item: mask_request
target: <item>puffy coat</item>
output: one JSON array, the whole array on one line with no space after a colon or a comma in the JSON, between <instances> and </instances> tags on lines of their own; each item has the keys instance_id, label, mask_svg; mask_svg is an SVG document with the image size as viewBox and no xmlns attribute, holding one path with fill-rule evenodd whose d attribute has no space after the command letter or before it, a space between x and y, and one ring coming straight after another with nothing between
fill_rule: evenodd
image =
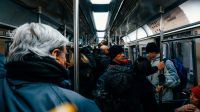
<instances>
[{"instance_id":1,"label":"puffy coat","mask_svg":"<svg viewBox=\"0 0 200 112\"><path fill-rule=\"evenodd\" d=\"M44 58L32 56L28 56L28 58L24 58L23 61L13 62L6 64L7 73L6 78L0 79L0 108L1 112L46 112L54 108L63 104L70 104L74 106L78 112L100 112L100 111L94 102L70 90L66 89L69 86L67 82L68 72L52 58Z\"/></svg>"},{"instance_id":2,"label":"puffy coat","mask_svg":"<svg viewBox=\"0 0 200 112\"><path fill-rule=\"evenodd\" d=\"M134 76L133 69L125 65L113 64L113 63L109 65L107 70L99 79L97 83L97 97L102 97L102 99L103 101L97 104L100 104L101 108L104 112L140 112L140 106L139 95L137 89L138 86L134 78Z\"/></svg>"}]
</instances>

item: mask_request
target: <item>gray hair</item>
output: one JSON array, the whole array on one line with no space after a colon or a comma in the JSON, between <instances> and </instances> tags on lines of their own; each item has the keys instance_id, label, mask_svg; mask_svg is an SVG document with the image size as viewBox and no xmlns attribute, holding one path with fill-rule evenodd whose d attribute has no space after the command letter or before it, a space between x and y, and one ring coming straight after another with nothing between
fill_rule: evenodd
<instances>
[{"instance_id":1,"label":"gray hair","mask_svg":"<svg viewBox=\"0 0 200 112\"><path fill-rule=\"evenodd\" d=\"M27 54L32 53L33 53L41 57L52 57L50 51L56 48L63 47L70 43L69 42L60 32L53 28L47 25L39 23L31 23L29 24L27 23L23 25L14 30L12 37L13 41L10 47L9 46L9 51L8 62L15 61L22 61L24 56Z\"/></svg>"}]
</instances>

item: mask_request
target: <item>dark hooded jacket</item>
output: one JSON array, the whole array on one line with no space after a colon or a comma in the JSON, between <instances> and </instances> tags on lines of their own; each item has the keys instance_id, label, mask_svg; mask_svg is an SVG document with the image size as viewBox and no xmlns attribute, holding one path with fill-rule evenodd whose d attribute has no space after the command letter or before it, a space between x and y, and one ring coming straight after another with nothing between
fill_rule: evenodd
<instances>
[{"instance_id":1,"label":"dark hooded jacket","mask_svg":"<svg viewBox=\"0 0 200 112\"><path fill-rule=\"evenodd\" d=\"M78 112L98 112L100 111L94 102L85 98L82 96L74 92L67 89L69 85L67 80L68 78L68 73L65 68L58 64L54 59L46 57L41 58L33 55L26 55L23 60L25 61L11 62L6 64L7 73L5 78L0 79L0 108L1 112L46 112L60 105L67 103L75 105Z\"/></svg>"},{"instance_id":2,"label":"dark hooded jacket","mask_svg":"<svg viewBox=\"0 0 200 112\"><path fill-rule=\"evenodd\" d=\"M123 64L117 64L113 62L111 62L111 63L108 67L107 71L100 77L97 83L97 88L96 93L97 91L97 97L99 96L104 101L99 101L102 103L98 103L103 111L106 112L141 112L140 106L139 95L137 91L137 84L134 78L135 77L133 71L133 69Z\"/></svg>"},{"instance_id":3,"label":"dark hooded jacket","mask_svg":"<svg viewBox=\"0 0 200 112\"><path fill-rule=\"evenodd\" d=\"M102 53L101 49L99 53L95 55L96 64L95 75L95 82L97 82L98 78L105 72L110 62L110 57Z\"/></svg>"},{"instance_id":4,"label":"dark hooded jacket","mask_svg":"<svg viewBox=\"0 0 200 112\"><path fill-rule=\"evenodd\" d=\"M145 57L137 57L139 58L135 60L134 65L134 71L136 74L136 78L139 85L138 88L139 93L140 91L140 100L143 110L143 112L158 112L158 107L155 97L155 89L154 87L146 77L147 76L150 74L157 72L157 70L158 70L156 66L154 67L152 67L150 61Z\"/></svg>"}]
</instances>

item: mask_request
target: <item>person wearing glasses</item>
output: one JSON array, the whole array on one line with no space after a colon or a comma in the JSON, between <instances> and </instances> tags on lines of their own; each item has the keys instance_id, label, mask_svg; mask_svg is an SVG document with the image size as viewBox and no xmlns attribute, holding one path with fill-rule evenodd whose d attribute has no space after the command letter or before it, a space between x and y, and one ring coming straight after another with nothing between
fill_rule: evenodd
<instances>
[{"instance_id":1,"label":"person wearing glasses","mask_svg":"<svg viewBox=\"0 0 200 112\"><path fill-rule=\"evenodd\" d=\"M63 83L65 81L69 79L68 74L66 67L66 54L67 52L66 47L70 42L59 32L53 28L47 25L39 23L27 23L14 30L12 37L12 42L9 48L9 53L5 67L7 71L5 78L0 79L0 108L1 112L39 112L55 111L61 109L64 111L73 110L73 112L100 112L99 108L98 108L94 102L66 88L67 84Z\"/></svg>"}]
</instances>

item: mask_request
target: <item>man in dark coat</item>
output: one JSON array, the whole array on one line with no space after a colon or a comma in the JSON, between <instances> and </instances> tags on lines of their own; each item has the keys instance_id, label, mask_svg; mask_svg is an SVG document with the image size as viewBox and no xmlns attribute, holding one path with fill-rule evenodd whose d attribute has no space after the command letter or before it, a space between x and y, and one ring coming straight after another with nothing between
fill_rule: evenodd
<instances>
[{"instance_id":1,"label":"man in dark coat","mask_svg":"<svg viewBox=\"0 0 200 112\"><path fill-rule=\"evenodd\" d=\"M42 112L53 111L55 112L59 110L66 111L73 110L73 112L100 112L100 111L94 102L70 90L66 89L68 85L67 81L68 77L68 73L66 69L66 45L68 44L68 40L60 33L58 31L47 25L38 23L32 23L28 24L25 24L16 29L12 37L13 41L9 49L8 61L5 67L6 67L7 73L5 78L0 79L0 108L1 112Z\"/></svg>"},{"instance_id":2,"label":"man in dark coat","mask_svg":"<svg viewBox=\"0 0 200 112\"><path fill-rule=\"evenodd\" d=\"M136 88L137 88L137 85L134 80L134 75L133 70L130 66L126 66L126 63L124 63L125 57L124 52L123 54L123 49L121 46L115 45L109 49L109 52L111 60L110 64L107 69L105 73L100 77L97 83L97 98L99 95L99 99L103 98L101 99L103 100L101 103L101 101L97 104L100 104L102 111L107 112L140 112L140 106L139 95Z\"/></svg>"},{"instance_id":3,"label":"man in dark coat","mask_svg":"<svg viewBox=\"0 0 200 112\"><path fill-rule=\"evenodd\" d=\"M100 51L97 55L96 53L95 59L96 58L97 67L95 71L95 80L97 81L100 76L105 72L110 62L110 57L108 56L109 54L109 47L105 45L103 45L100 47Z\"/></svg>"}]
</instances>

